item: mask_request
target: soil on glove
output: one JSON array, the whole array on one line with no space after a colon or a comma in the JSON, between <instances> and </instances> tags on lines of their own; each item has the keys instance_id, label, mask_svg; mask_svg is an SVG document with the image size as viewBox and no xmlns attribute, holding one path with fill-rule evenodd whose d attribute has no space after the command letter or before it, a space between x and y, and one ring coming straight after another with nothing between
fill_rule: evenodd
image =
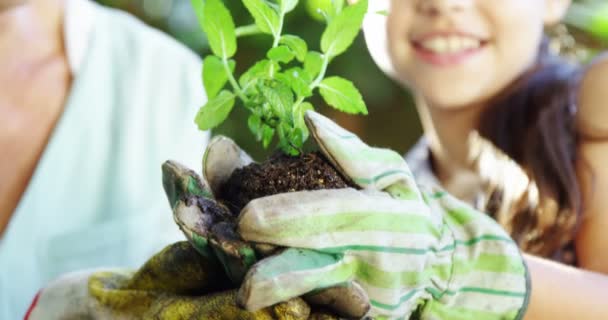
<instances>
[{"instance_id":1,"label":"soil on glove","mask_svg":"<svg viewBox=\"0 0 608 320\"><path fill-rule=\"evenodd\" d=\"M281 153L277 153L267 160L259 164L253 163L245 167L235 170L231 176L221 189L219 197L225 205L229 207L233 214L237 215L246 204L254 199L266 196L282 193L308 190L335 189L355 186L341 175L320 152L313 152L296 157L288 156Z\"/></svg>"}]
</instances>

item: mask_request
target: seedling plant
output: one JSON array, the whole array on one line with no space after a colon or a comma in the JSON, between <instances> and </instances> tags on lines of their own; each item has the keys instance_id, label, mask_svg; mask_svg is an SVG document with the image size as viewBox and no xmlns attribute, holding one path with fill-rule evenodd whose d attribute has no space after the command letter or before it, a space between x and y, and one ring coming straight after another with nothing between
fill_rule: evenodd
<instances>
[{"instance_id":1,"label":"seedling plant","mask_svg":"<svg viewBox=\"0 0 608 320\"><path fill-rule=\"evenodd\" d=\"M304 119L305 111L315 109L308 100L318 91L328 106L349 114L367 114L367 108L359 92L352 82L339 76L326 76L330 63L349 48L359 32L368 4L367 0L361 0L353 5L345 5L343 0L329 0L317 10L328 24L320 37L320 52L312 50L300 36L284 33L285 16L296 8L299 0L241 0L254 20L253 24L236 27L232 15L221 0L191 0L198 18L207 38L212 54L205 57L203 63L203 83L208 100L196 115L195 122L201 130L213 129L225 121L235 106L239 104L249 111L247 126L264 148L269 148L276 136L278 149L287 155L296 156L302 154L302 147L309 135ZM258 33L266 34L273 40L263 59L256 62L238 77L235 73L236 63L233 59L237 50L237 38Z\"/></svg>"}]
</instances>

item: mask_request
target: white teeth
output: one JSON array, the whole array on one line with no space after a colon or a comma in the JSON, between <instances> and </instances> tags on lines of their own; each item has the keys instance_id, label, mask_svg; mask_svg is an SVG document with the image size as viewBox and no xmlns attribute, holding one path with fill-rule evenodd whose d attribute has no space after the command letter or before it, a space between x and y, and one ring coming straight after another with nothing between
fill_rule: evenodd
<instances>
[{"instance_id":1,"label":"white teeth","mask_svg":"<svg viewBox=\"0 0 608 320\"><path fill-rule=\"evenodd\" d=\"M422 46L426 49L437 52L446 52L448 48L448 43L446 38L435 37L426 41L422 42Z\"/></svg>"},{"instance_id":2,"label":"white teeth","mask_svg":"<svg viewBox=\"0 0 608 320\"><path fill-rule=\"evenodd\" d=\"M481 44L479 40L473 38L457 36L449 36L443 37L437 36L439 37L433 37L425 40L420 43L421 46L426 49L440 54L449 53L456 53L468 50L479 48Z\"/></svg>"}]
</instances>

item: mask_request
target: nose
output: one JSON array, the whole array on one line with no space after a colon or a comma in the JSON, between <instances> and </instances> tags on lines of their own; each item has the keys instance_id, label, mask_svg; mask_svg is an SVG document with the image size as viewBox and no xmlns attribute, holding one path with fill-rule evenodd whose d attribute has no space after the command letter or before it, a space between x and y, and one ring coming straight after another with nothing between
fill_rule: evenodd
<instances>
[{"instance_id":1,"label":"nose","mask_svg":"<svg viewBox=\"0 0 608 320\"><path fill-rule=\"evenodd\" d=\"M464 9L468 6L470 6L473 0L418 0L417 2L416 9L421 13L432 16L437 16L437 15L453 13Z\"/></svg>"}]
</instances>

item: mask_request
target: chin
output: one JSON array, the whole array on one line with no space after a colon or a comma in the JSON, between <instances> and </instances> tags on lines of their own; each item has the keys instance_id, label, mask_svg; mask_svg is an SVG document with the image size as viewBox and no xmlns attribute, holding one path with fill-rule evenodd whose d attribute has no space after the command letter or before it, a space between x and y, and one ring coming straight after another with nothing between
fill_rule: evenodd
<instances>
[{"instance_id":1,"label":"chin","mask_svg":"<svg viewBox=\"0 0 608 320\"><path fill-rule=\"evenodd\" d=\"M485 101L485 97L480 94L480 91L472 86L469 86L465 88L461 87L451 88L445 88L429 90L425 90L427 94L422 95L429 106L443 110L460 110L465 109L471 106L478 105L483 101Z\"/></svg>"}]
</instances>

